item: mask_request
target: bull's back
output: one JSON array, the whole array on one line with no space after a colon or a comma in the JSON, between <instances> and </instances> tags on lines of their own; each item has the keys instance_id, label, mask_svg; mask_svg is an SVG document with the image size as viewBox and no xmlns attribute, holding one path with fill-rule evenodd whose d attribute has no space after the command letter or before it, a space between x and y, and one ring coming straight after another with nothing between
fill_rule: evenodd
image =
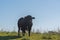
<instances>
[{"instance_id":1,"label":"bull's back","mask_svg":"<svg viewBox=\"0 0 60 40\"><path fill-rule=\"evenodd\" d=\"M18 27L23 25L24 23L24 19L22 18L21 17L18 21Z\"/></svg>"}]
</instances>

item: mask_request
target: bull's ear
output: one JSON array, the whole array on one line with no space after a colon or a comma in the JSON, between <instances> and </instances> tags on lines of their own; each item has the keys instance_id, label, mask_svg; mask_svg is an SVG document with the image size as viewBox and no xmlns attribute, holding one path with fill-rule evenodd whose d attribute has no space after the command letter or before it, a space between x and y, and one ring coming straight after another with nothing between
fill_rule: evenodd
<instances>
[{"instance_id":1,"label":"bull's ear","mask_svg":"<svg viewBox=\"0 0 60 40\"><path fill-rule=\"evenodd\" d=\"M35 19L35 17L32 17L32 19Z\"/></svg>"}]
</instances>

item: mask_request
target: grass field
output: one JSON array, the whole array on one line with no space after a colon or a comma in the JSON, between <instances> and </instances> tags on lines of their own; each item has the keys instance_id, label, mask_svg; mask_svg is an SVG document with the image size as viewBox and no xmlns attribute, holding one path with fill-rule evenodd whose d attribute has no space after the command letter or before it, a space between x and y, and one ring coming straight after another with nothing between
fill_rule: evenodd
<instances>
[{"instance_id":1,"label":"grass field","mask_svg":"<svg viewBox=\"0 0 60 40\"><path fill-rule=\"evenodd\" d=\"M18 37L16 32L0 32L0 40L60 40L60 34L53 34L43 33L45 34L41 33L31 33L31 36L29 38L27 32L23 38L22 34L21 37Z\"/></svg>"}]
</instances>

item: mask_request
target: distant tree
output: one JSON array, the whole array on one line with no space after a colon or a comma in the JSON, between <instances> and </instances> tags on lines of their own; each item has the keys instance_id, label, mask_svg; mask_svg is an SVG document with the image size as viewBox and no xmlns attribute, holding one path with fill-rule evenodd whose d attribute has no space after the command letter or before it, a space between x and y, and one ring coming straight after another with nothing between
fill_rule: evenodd
<instances>
[{"instance_id":1,"label":"distant tree","mask_svg":"<svg viewBox=\"0 0 60 40\"><path fill-rule=\"evenodd\" d=\"M14 28L12 32L16 32L15 29L15 25Z\"/></svg>"},{"instance_id":2,"label":"distant tree","mask_svg":"<svg viewBox=\"0 0 60 40\"><path fill-rule=\"evenodd\" d=\"M41 30L37 29L36 33L40 33L40 31Z\"/></svg>"},{"instance_id":3,"label":"distant tree","mask_svg":"<svg viewBox=\"0 0 60 40\"><path fill-rule=\"evenodd\" d=\"M1 29L0 32L3 32L3 29Z\"/></svg>"},{"instance_id":4,"label":"distant tree","mask_svg":"<svg viewBox=\"0 0 60 40\"><path fill-rule=\"evenodd\" d=\"M58 33L55 31L48 31L49 34L53 34L54 35Z\"/></svg>"},{"instance_id":5,"label":"distant tree","mask_svg":"<svg viewBox=\"0 0 60 40\"><path fill-rule=\"evenodd\" d=\"M60 33L60 30L58 26L58 33Z\"/></svg>"},{"instance_id":6,"label":"distant tree","mask_svg":"<svg viewBox=\"0 0 60 40\"><path fill-rule=\"evenodd\" d=\"M32 32L33 33L36 31L33 29Z\"/></svg>"}]
</instances>

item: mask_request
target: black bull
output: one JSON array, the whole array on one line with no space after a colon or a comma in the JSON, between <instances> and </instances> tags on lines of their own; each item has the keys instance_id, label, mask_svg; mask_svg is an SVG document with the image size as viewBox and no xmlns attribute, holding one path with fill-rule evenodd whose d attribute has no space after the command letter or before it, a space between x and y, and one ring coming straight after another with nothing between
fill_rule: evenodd
<instances>
[{"instance_id":1,"label":"black bull","mask_svg":"<svg viewBox=\"0 0 60 40\"><path fill-rule=\"evenodd\" d=\"M33 24L32 21L32 19L35 19L35 17L33 17L30 15L27 16L23 18L22 16L18 21L18 37L20 34L19 33L21 29L23 36L25 35L25 31L27 30L28 32L29 37L30 36L30 32Z\"/></svg>"}]
</instances>

